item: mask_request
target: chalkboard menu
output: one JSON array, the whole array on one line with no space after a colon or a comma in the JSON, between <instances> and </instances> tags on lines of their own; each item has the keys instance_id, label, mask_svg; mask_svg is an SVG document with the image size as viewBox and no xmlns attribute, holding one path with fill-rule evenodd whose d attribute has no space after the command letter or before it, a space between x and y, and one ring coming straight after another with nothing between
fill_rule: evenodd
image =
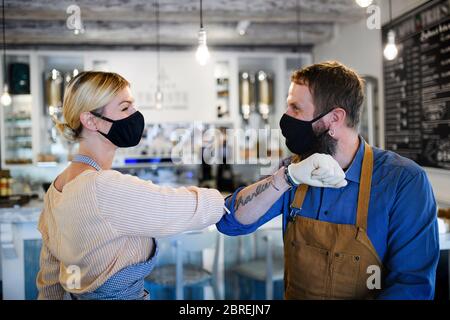
<instances>
[{"instance_id":1,"label":"chalkboard menu","mask_svg":"<svg viewBox=\"0 0 450 320\"><path fill-rule=\"evenodd\" d=\"M386 43L388 30L394 30L399 51L397 58L392 61L384 60L385 106L385 133L386 149L392 150L415 161L422 166L450 169L450 0L440 1L431 1L411 12L395 20L382 28L383 43Z\"/></svg>"}]
</instances>

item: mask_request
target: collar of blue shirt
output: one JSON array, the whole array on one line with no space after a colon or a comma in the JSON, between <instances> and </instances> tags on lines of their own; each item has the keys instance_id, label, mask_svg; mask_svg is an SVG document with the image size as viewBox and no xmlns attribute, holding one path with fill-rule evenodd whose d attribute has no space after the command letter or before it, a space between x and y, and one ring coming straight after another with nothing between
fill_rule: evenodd
<instances>
[{"instance_id":1,"label":"collar of blue shirt","mask_svg":"<svg viewBox=\"0 0 450 320\"><path fill-rule=\"evenodd\" d=\"M359 135L359 140L360 142L358 150L350 166L349 167L345 172L346 176L346 180L358 183L360 182L360 177L362 164L364 153L365 147L365 143L364 139L360 136Z\"/></svg>"}]
</instances>

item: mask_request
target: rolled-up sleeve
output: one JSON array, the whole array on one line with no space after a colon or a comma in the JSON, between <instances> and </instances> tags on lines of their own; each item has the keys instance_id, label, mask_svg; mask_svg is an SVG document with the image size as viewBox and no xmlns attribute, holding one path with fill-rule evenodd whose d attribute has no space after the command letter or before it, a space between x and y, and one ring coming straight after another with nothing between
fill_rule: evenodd
<instances>
[{"instance_id":1,"label":"rolled-up sleeve","mask_svg":"<svg viewBox=\"0 0 450 320\"><path fill-rule=\"evenodd\" d=\"M108 221L119 234L126 235L159 237L170 236L190 230L198 230L214 224L224 215L224 200L220 192L214 189L199 188L194 186L175 188L155 185L150 181L146 181L134 176L122 174L113 170L107 170L98 175L96 182L96 195L100 214Z\"/></svg>"},{"instance_id":2,"label":"rolled-up sleeve","mask_svg":"<svg viewBox=\"0 0 450 320\"><path fill-rule=\"evenodd\" d=\"M247 225L240 223L237 219L235 215L235 206L236 198L238 194L244 187L238 189L231 195L225 199L225 205L230 213L223 216L220 221L216 224L217 228L221 233L232 236L243 235L248 234L253 232L261 226L275 217L282 214L282 210L284 199L284 195L279 198L266 213L262 216L255 222Z\"/></svg>"},{"instance_id":3,"label":"rolled-up sleeve","mask_svg":"<svg viewBox=\"0 0 450 320\"><path fill-rule=\"evenodd\" d=\"M425 172L421 171L417 174L404 180L404 182L399 184L397 195L390 216L387 250L387 254L384 263L386 274L384 286L378 298L383 299L433 299L435 287L435 277L437 265L439 258L439 239L437 223L437 208L432 189Z\"/></svg>"}]
</instances>

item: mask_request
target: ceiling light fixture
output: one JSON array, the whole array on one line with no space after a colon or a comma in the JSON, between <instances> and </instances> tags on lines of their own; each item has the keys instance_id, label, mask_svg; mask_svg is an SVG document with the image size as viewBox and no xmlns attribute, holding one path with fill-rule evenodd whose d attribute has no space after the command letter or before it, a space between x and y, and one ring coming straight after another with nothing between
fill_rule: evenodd
<instances>
[{"instance_id":1,"label":"ceiling light fixture","mask_svg":"<svg viewBox=\"0 0 450 320\"><path fill-rule=\"evenodd\" d=\"M390 61L395 59L397 57L398 53L398 49L396 43L396 36L395 31L391 29L388 33L387 36L387 43L383 52L385 58ZM393 1L389 0L389 12L390 22L392 22L392 2Z\"/></svg>"},{"instance_id":2,"label":"ceiling light fixture","mask_svg":"<svg viewBox=\"0 0 450 320\"><path fill-rule=\"evenodd\" d=\"M202 66L206 65L208 63L210 56L209 50L207 46L207 35L203 25L203 17L202 0L200 0L200 29L198 35L198 47L195 55L196 57L197 62Z\"/></svg>"}]
</instances>

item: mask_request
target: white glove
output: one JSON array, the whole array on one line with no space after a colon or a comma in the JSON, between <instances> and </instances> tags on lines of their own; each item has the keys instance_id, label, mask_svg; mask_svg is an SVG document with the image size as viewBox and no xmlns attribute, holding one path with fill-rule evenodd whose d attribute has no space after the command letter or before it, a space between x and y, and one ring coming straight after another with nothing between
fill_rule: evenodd
<instances>
[{"instance_id":1,"label":"white glove","mask_svg":"<svg viewBox=\"0 0 450 320\"><path fill-rule=\"evenodd\" d=\"M329 155L316 153L298 163L290 164L288 167L288 171L291 178L296 184L306 184L315 187L342 188L346 186L347 182L345 179L345 174L335 159Z\"/></svg>"}]
</instances>

